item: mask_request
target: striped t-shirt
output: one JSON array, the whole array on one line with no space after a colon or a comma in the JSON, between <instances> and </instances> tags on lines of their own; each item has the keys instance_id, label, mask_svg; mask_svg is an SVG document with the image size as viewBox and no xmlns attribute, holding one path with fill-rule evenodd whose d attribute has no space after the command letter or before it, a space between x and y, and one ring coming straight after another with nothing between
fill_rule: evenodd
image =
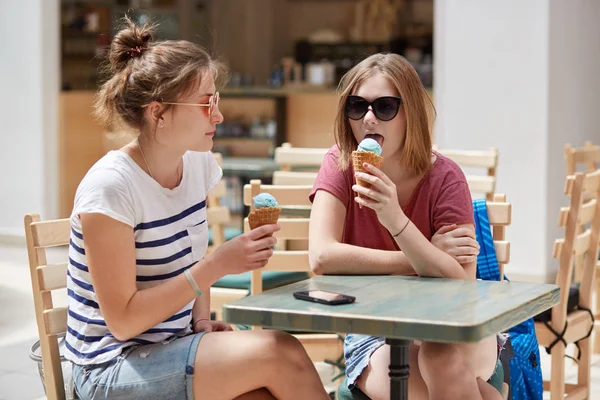
<instances>
[{"instance_id":1,"label":"striped t-shirt","mask_svg":"<svg viewBox=\"0 0 600 400\"><path fill-rule=\"evenodd\" d=\"M97 364L112 360L120 354L124 348L138 344L150 344L164 341L176 335L189 333L193 301L169 318L143 333L125 342L118 341L110 332L101 313L88 270L79 215L86 213L101 213L132 227L135 239L136 271L136 282L138 290L158 285L178 275L204 257L208 244L208 228L206 218L206 195L222 178L222 172L211 153L187 152L183 158L183 175L180 185L172 190L164 188L149 176L126 154L120 151L110 151L89 170L77 189L71 220L71 231L67 277L68 301L68 315L65 357L74 363L82 365Z\"/></svg>"}]
</instances>

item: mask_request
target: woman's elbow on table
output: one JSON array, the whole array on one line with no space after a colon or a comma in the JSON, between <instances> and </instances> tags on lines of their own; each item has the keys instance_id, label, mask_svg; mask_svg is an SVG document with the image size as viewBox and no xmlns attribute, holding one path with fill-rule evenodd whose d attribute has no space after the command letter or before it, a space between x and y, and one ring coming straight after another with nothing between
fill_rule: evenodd
<instances>
[{"instance_id":1,"label":"woman's elbow on table","mask_svg":"<svg viewBox=\"0 0 600 400\"><path fill-rule=\"evenodd\" d=\"M317 275L322 275L326 273L325 260L324 261L325 255L325 250L322 248L318 249L309 249L309 264L312 271L314 273Z\"/></svg>"}]
</instances>

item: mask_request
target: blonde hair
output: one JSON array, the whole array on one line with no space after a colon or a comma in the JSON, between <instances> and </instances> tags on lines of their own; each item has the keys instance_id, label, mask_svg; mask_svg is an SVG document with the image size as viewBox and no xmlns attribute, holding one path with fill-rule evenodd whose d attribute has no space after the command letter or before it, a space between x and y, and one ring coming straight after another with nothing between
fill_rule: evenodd
<instances>
[{"instance_id":1,"label":"blonde hair","mask_svg":"<svg viewBox=\"0 0 600 400\"><path fill-rule=\"evenodd\" d=\"M348 96L360 85L368 79L378 74L383 75L397 91L401 98L406 116L406 133L400 162L402 167L412 170L417 174L423 174L432 166L430 161L432 148L431 129L435 111L433 103L424 88L417 73L408 61L402 56L395 54L379 54L370 56L355 66L343 76L338 86L339 100L334 128L335 140L340 149L339 167L344 170L348 168L351 160L351 154L358 144L352 132L351 126L345 114L345 107Z\"/></svg>"}]
</instances>

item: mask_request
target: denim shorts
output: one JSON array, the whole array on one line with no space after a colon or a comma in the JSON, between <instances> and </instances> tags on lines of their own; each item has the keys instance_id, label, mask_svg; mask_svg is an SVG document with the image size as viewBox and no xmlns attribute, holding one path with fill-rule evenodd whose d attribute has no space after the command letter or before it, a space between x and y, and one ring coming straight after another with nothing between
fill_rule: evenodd
<instances>
[{"instance_id":1,"label":"denim shorts","mask_svg":"<svg viewBox=\"0 0 600 400\"><path fill-rule=\"evenodd\" d=\"M344 343L344 351L348 388L353 389L359 376L368 365L372 354L386 342L384 338L355 334L347 334Z\"/></svg>"},{"instance_id":2,"label":"denim shorts","mask_svg":"<svg viewBox=\"0 0 600 400\"><path fill-rule=\"evenodd\" d=\"M194 399L193 386L194 366L198 344L204 332L177 337L173 340L162 343L130 347L115 359L111 361L95 365L73 365L73 379L78 398L82 400L95 399L113 399L117 400L138 398L147 400L162 399Z\"/></svg>"}]
</instances>

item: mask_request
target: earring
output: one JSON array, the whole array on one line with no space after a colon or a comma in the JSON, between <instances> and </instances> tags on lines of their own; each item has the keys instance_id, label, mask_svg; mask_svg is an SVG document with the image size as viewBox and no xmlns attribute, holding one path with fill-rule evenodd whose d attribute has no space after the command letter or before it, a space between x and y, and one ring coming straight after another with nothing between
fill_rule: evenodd
<instances>
[{"instance_id":1,"label":"earring","mask_svg":"<svg viewBox=\"0 0 600 400\"><path fill-rule=\"evenodd\" d=\"M161 120L158 125L160 129L161 128L164 128L164 121Z\"/></svg>"}]
</instances>

